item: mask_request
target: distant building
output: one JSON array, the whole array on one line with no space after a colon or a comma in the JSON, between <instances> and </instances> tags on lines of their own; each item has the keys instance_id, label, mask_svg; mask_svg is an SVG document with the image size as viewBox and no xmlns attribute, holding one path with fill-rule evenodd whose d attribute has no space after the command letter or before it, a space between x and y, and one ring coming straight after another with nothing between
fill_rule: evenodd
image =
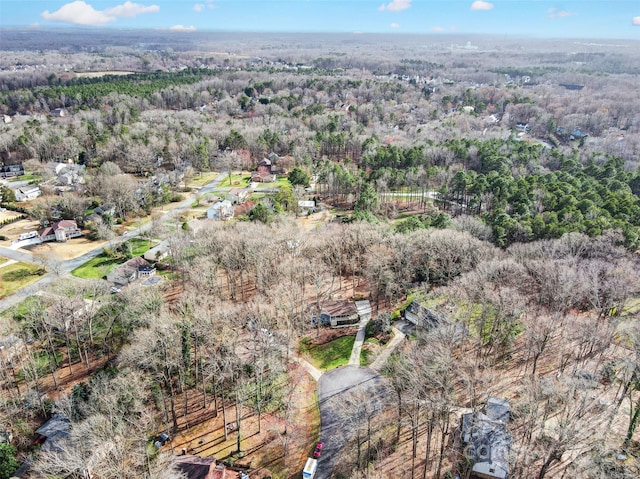
<instances>
[{"instance_id":1,"label":"distant building","mask_svg":"<svg viewBox=\"0 0 640 479\"><path fill-rule=\"evenodd\" d=\"M168 241L164 240L157 245L150 249L144 253L143 258L148 261L153 261L151 262L159 261L163 259L169 255L170 251L170 246Z\"/></svg>"},{"instance_id":2,"label":"distant building","mask_svg":"<svg viewBox=\"0 0 640 479\"><path fill-rule=\"evenodd\" d=\"M24 175L24 169L22 165L16 165L8 165L2 166L0 171L0 175L4 178L19 176Z\"/></svg>"},{"instance_id":3,"label":"distant building","mask_svg":"<svg viewBox=\"0 0 640 479\"><path fill-rule=\"evenodd\" d=\"M231 220L234 216L234 210L231 201L227 200L222 200L224 201L219 201L211 206L207 211L207 218L214 220L221 221Z\"/></svg>"},{"instance_id":4,"label":"distant building","mask_svg":"<svg viewBox=\"0 0 640 479\"><path fill-rule=\"evenodd\" d=\"M369 319L371 315L371 306L368 300L355 302L347 300L330 300L323 303L320 316L320 320L322 324L328 324L333 328L337 328L353 326L359 324L361 319Z\"/></svg>"},{"instance_id":5,"label":"distant building","mask_svg":"<svg viewBox=\"0 0 640 479\"><path fill-rule=\"evenodd\" d=\"M63 242L76 237L82 236L82 232L78 227L76 222L72 220L61 220L61 221L54 223L50 226L38 231L38 236L42 242L52 241Z\"/></svg>"},{"instance_id":6,"label":"distant building","mask_svg":"<svg viewBox=\"0 0 640 479\"><path fill-rule=\"evenodd\" d=\"M482 479L507 479L509 474L509 462L508 458L511 446L513 442L511 434L506 430L510 417L510 407L508 401L500 398L490 397L487 402L484 414L479 411L463 415L460 429L462 446L463 444L465 458L473 463L472 475Z\"/></svg>"},{"instance_id":7,"label":"distant building","mask_svg":"<svg viewBox=\"0 0 640 479\"><path fill-rule=\"evenodd\" d=\"M227 194L225 199L229 201L233 204L242 204L248 199L249 195L249 189L235 188L230 190Z\"/></svg>"},{"instance_id":8,"label":"distant building","mask_svg":"<svg viewBox=\"0 0 640 479\"><path fill-rule=\"evenodd\" d=\"M15 196L17 201L22 202L31 200L36 198L42 195L41 189L37 186L25 186L15 190Z\"/></svg>"}]
</instances>

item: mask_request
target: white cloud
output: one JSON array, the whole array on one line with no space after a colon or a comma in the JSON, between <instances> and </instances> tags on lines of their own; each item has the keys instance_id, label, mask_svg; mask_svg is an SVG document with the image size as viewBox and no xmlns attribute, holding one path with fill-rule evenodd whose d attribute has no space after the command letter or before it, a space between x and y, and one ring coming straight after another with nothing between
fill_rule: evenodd
<instances>
[{"instance_id":1,"label":"white cloud","mask_svg":"<svg viewBox=\"0 0 640 479\"><path fill-rule=\"evenodd\" d=\"M632 18L632 25L636 26L640 26L640 16L637 16Z\"/></svg>"},{"instance_id":2,"label":"white cloud","mask_svg":"<svg viewBox=\"0 0 640 479\"><path fill-rule=\"evenodd\" d=\"M490 10L494 8L494 4L485 1L479 0L473 2L470 8L470 9L475 11L482 10Z\"/></svg>"},{"instance_id":3,"label":"white cloud","mask_svg":"<svg viewBox=\"0 0 640 479\"><path fill-rule=\"evenodd\" d=\"M404 10L410 8L412 0L393 0L387 4L383 4L377 9L380 11L399 11Z\"/></svg>"},{"instance_id":4,"label":"white cloud","mask_svg":"<svg viewBox=\"0 0 640 479\"><path fill-rule=\"evenodd\" d=\"M81 0L77 0L66 4L56 11L52 13L47 10L41 13L41 17L46 20L50 21L75 24L80 25L103 25L114 21L118 18L131 18L141 14L158 12L160 7L156 5L146 6L128 1L123 4L102 11L94 9L93 6Z\"/></svg>"},{"instance_id":5,"label":"white cloud","mask_svg":"<svg viewBox=\"0 0 640 479\"><path fill-rule=\"evenodd\" d=\"M441 32L445 31L445 28L441 26L436 26L432 28L432 31L437 32Z\"/></svg>"},{"instance_id":6,"label":"white cloud","mask_svg":"<svg viewBox=\"0 0 640 479\"><path fill-rule=\"evenodd\" d=\"M399 28L400 26L401 25L395 22L394 22L390 24L390 27L393 28Z\"/></svg>"},{"instance_id":7,"label":"white cloud","mask_svg":"<svg viewBox=\"0 0 640 479\"><path fill-rule=\"evenodd\" d=\"M51 13L47 10L41 14L42 18L49 21L69 23L81 25L103 25L110 22L114 22L115 18L107 15L104 12L95 10L92 6L80 0L63 5L59 10Z\"/></svg>"},{"instance_id":8,"label":"white cloud","mask_svg":"<svg viewBox=\"0 0 640 479\"><path fill-rule=\"evenodd\" d=\"M548 17L552 19L567 17L577 15L575 14L577 13L564 10L559 10L556 8L552 7L547 10Z\"/></svg>"},{"instance_id":9,"label":"white cloud","mask_svg":"<svg viewBox=\"0 0 640 479\"><path fill-rule=\"evenodd\" d=\"M192 25L192 26L175 25L169 28L170 31L179 32L194 32L196 31L196 27Z\"/></svg>"},{"instance_id":10,"label":"white cloud","mask_svg":"<svg viewBox=\"0 0 640 479\"><path fill-rule=\"evenodd\" d=\"M131 18L141 14L158 12L160 8L159 6L155 5L146 6L128 1L123 4L103 11L109 16L120 18Z\"/></svg>"},{"instance_id":11,"label":"white cloud","mask_svg":"<svg viewBox=\"0 0 640 479\"><path fill-rule=\"evenodd\" d=\"M211 10L219 8L217 7L219 6L214 3L214 0L206 0L206 4L200 3L195 4L194 3L193 10L197 12L201 12L205 10L205 8Z\"/></svg>"}]
</instances>

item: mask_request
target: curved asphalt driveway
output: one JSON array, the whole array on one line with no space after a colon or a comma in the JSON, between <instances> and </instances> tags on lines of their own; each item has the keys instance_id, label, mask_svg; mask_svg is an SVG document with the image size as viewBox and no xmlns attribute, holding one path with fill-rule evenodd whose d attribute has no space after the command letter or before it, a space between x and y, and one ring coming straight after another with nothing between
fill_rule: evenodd
<instances>
[{"instance_id":1,"label":"curved asphalt driveway","mask_svg":"<svg viewBox=\"0 0 640 479\"><path fill-rule=\"evenodd\" d=\"M348 394L361 390L370 398L380 397L386 387L386 379L370 368L348 365L323 373L318 382L318 393L321 421L321 441L325 443L321 456L318 461L318 467L315 479L326 479L330 477L338 455L343 446L352 438L350 431L344 430L341 413L344 409L344 402Z\"/></svg>"}]
</instances>

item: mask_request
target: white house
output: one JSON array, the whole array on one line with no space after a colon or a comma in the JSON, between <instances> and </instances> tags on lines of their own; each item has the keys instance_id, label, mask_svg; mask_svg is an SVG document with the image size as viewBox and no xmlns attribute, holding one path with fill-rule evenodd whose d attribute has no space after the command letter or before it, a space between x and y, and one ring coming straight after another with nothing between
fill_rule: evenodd
<instances>
[{"instance_id":1,"label":"white house","mask_svg":"<svg viewBox=\"0 0 640 479\"><path fill-rule=\"evenodd\" d=\"M51 225L43 229L38 232L41 242L52 241L63 242L76 237L82 236L82 232L78 227L76 222L72 220L62 220Z\"/></svg>"},{"instance_id":2,"label":"white house","mask_svg":"<svg viewBox=\"0 0 640 479\"><path fill-rule=\"evenodd\" d=\"M41 196L42 192L38 186L25 186L15 190L15 196L17 201L22 202L31 200Z\"/></svg>"},{"instance_id":3,"label":"white house","mask_svg":"<svg viewBox=\"0 0 640 479\"><path fill-rule=\"evenodd\" d=\"M207 218L214 220L222 221L227 220L231 220L234 216L234 210L231 201L227 200L222 200L212 205L207 211Z\"/></svg>"}]
</instances>

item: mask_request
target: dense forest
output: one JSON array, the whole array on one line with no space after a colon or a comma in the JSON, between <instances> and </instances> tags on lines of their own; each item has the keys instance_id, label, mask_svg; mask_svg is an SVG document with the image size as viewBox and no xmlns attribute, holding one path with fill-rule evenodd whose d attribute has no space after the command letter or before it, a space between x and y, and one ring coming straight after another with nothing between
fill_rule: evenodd
<instances>
[{"instance_id":1,"label":"dense forest","mask_svg":"<svg viewBox=\"0 0 640 479\"><path fill-rule=\"evenodd\" d=\"M115 245L114 229L123 222L151 222L144 240L167 240L171 254L158 264L166 278L163 288L145 289L132 285L114 295L106 281L56 276L43 295L34 295L1 313L0 336L18 336L28 346L19 361L1 369L0 431L11 431L14 441L0 453L31 462L32 477L181 477L171 464L172 450L152 447L156 434L185 435L194 429L193 410L202 420L222 417L224 441L237 437L237 449L227 463L243 460L243 419L252 416L271 462L256 464L278 477L298 476L306 449L315 439L296 407L295 359L321 329L314 321L326 301L338 298L371 300L375 327L386 332L413 300L447 318L445 327L417 329L390 357L381 372L386 381L381 404L356 398L345 405L342 419L357 435L347 439L332 477L469 477L472 464L459 454L454 432L461 409L479 410L491 395L511 401L510 477L637 477L639 472L637 423L640 419L640 324L638 320L638 248L640 244L640 137L637 42L625 50L614 45L457 38L445 44L429 38L396 37L380 47L377 38L327 36L321 46L298 37L256 37L254 46L236 37L160 38L111 39L72 50L54 47L65 35L53 32L49 50L8 31L0 61L0 159L4 165L19 164L45 185L52 161L83 166L82 186L57 194L43 186L44 196L21 206L3 184L1 203L45 224L59 218L77 221L96 240L114 240L106 246L115 261L133 256ZM249 209L229 224L184 218L163 223L152 209L187 197L191 178L216 171L229 179L252 170L272 153L289 178L274 191L252 196ZM70 437L60 451L38 451L33 430L53 413L63 414L72 424ZM302 219L296 206L301 199L317 201L319 212ZM94 209L112 204L113 213L97 221Z\"/></svg>"}]
</instances>

